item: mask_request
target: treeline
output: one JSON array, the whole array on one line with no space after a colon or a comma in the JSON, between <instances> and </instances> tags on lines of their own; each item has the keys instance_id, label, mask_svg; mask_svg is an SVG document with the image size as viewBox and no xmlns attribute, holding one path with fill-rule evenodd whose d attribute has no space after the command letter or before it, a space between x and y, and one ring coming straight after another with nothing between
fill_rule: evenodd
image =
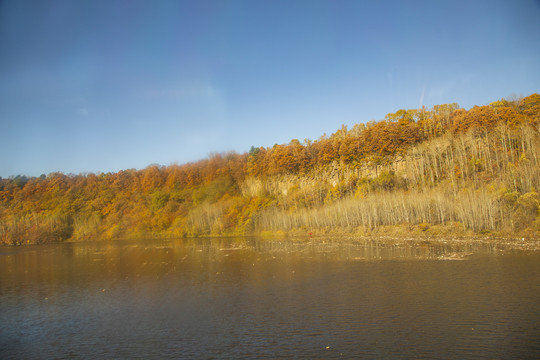
<instances>
[{"instance_id":1,"label":"treeline","mask_svg":"<svg viewBox=\"0 0 540 360\"><path fill-rule=\"evenodd\" d=\"M538 185L540 178L540 95L534 94L522 99L504 100L466 110L455 104L436 105L431 109L399 110L386 116L382 121L357 124L350 129L344 126L332 135L301 142L295 139L288 144L252 148L248 153L215 154L195 163L165 166L152 165L142 170L128 170L112 173L69 175L58 173L29 178L22 176L0 180L0 244L39 243L70 240L251 234L287 232L302 233L333 232L370 233L391 227L421 232L444 228L449 232L508 233L538 237L540 226Z\"/></svg>"}]
</instances>

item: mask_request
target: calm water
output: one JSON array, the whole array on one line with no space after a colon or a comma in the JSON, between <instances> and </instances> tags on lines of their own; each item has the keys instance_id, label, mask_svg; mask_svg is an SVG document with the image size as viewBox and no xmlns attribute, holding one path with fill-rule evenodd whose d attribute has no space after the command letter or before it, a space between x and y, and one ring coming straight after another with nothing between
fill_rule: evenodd
<instances>
[{"instance_id":1,"label":"calm water","mask_svg":"<svg viewBox=\"0 0 540 360\"><path fill-rule=\"evenodd\" d=\"M540 358L540 252L506 250L500 246L453 242L445 244L418 243L414 246L373 242L330 242L324 243L227 239L67 244L0 249L0 358L222 358L483 358L487 359Z\"/></svg>"}]
</instances>

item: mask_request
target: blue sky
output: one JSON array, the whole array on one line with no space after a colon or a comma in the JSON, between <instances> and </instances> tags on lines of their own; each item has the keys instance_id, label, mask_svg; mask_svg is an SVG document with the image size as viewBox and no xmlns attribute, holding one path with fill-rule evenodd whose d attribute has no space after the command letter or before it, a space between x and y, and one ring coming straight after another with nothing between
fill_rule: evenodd
<instances>
[{"instance_id":1,"label":"blue sky","mask_svg":"<svg viewBox=\"0 0 540 360\"><path fill-rule=\"evenodd\" d=\"M0 5L0 177L24 174L32 177L60 170L65 173L104 172L200 160L213 152L248 151L251 145L266 146L330 134L341 126L382 119L389 111L456 102L466 109L505 97L540 92L540 2L531 0L489 1L294 1L191 1L83 0L47 1L3 0Z\"/></svg>"}]
</instances>

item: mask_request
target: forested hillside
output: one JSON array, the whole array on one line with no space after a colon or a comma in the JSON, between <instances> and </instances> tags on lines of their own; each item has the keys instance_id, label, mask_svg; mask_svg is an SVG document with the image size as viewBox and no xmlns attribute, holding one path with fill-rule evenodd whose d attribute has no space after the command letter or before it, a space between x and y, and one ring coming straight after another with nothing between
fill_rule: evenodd
<instances>
[{"instance_id":1,"label":"forested hillside","mask_svg":"<svg viewBox=\"0 0 540 360\"><path fill-rule=\"evenodd\" d=\"M267 148L253 146L248 153L216 154L195 163L165 166L152 165L142 170L128 170L104 174L72 174L53 173L34 178L22 176L0 180L0 244L39 243L70 240L260 234L308 234L328 233L369 234L385 232L396 234L472 234L515 235L539 238L540 231L540 95L534 94L522 99L502 100L465 110L454 104L436 105L432 109L402 110L388 114L382 121L357 124L350 129L343 127L330 136L323 136L316 140L296 141Z\"/></svg>"}]
</instances>

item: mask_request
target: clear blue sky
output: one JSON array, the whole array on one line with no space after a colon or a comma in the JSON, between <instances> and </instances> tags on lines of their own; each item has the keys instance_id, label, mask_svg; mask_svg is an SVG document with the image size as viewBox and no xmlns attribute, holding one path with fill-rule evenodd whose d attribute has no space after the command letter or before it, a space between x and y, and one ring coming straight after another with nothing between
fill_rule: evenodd
<instances>
[{"instance_id":1,"label":"clear blue sky","mask_svg":"<svg viewBox=\"0 0 540 360\"><path fill-rule=\"evenodd\" d=\"M248 151L251 145L266 146L330 134L341 126L381 119L398 109L457 102L466 109L505 97L540 92L540 2L532 0L442 1L255 1L194 1L81 0L49 1L5 0L0 3L0 177L22 174L33 176L58 171L68 173L116 171L131 168L139 169L154 163L165 165L200 160L213 152Z\"/></svg>"}]
</instances>

